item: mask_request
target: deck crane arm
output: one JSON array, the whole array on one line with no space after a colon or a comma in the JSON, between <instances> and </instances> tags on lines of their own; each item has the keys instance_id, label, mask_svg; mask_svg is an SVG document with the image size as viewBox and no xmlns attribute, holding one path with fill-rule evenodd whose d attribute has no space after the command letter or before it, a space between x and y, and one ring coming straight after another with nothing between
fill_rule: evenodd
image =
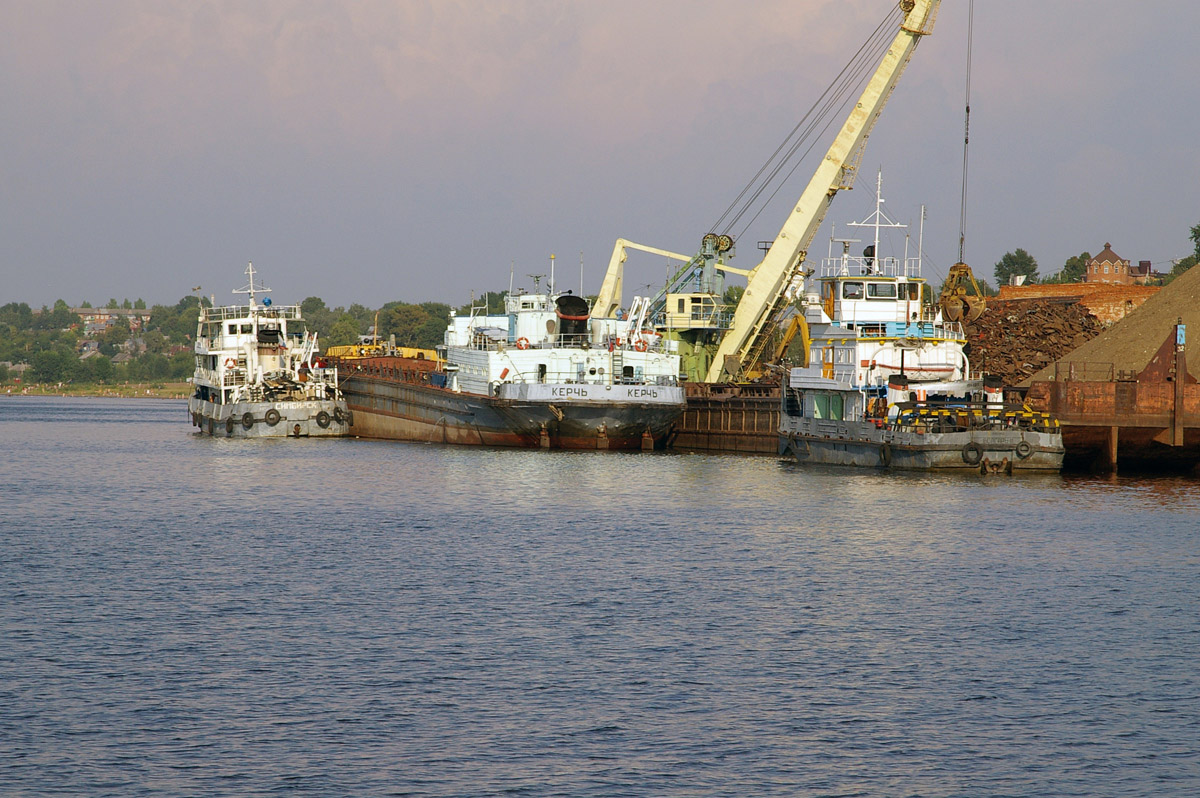
<instances>
[{"instance_id":1,"label":"deck crane arm","mask_svg":"<svg viewBox=\"0 0 1200 798\"><path fill-rule=\"evenodd\" d=\"M623 270L627 255L627 249L631 248L688 263L694 256L681 254L636 243L619 237L615 244L612 256L594 307L592 315L597 318L612 318L621 305L623 286Z\"/></svg>"},{"instance_id":2,"label":"deck crane arm","mask_svg":"<svg viewBox=\"0 0 1200 798\"><path fill-rule=\"evenodd\" d=\"M811 243L837 191L851 187L862 149L881 112L920 39L932 31L940 0L899 0L904 17L892 43L761 263L755 268L737 308L730 328L720 343L707 376L709 382L736 379L743 369L763 356L779 313L786 307L788 286L799 272Z\"/></svg>"}]
</instances>

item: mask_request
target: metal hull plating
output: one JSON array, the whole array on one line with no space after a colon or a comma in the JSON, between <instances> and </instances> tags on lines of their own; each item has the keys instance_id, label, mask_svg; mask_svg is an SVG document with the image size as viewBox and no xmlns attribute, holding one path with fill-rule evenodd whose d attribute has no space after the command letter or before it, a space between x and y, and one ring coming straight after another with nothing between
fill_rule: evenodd
<instances>
[{"instance_id":1,"label":"metal hull plating","mask_svg":"<svg viewBox=\"0 0 1200 798\"><path fill-rule=\"evenodd\" d=\"M222 404L191 397L188 404L191 422L203 433L220 437L244 438L325 437L339 437L347 434L353 418L346 410L343 402L331 400L313 400L266 402L238 402Z\"/></svg>"},{"instance_id":2,"label":"metal hull plating","mask_svg":"<svg viewBox=\"0 0 1200 798\"><path fill-rule=\"evenodd\" d=\"M587 386L596 397L581 396L579 385L511 386L540 388L532 396L514 391L513 396L490 397L397 378L355 373L343 384L343 393L353 414L352 434L359 437L475 445L602 450L661 448L671 427L685 406L681 387L653 387L653 395L643 394L644 401L616 401L602 397L617 392L625 399L631 392L648 390L640 386ZM554 399L537 399L542 390Z\"/></svg>"},{"instance_id":3,"label":"metal hull plating","mask_svg":"<svg viewBox=\"0 0 1200 798\"><path fill-rule=\"evenodd\" d=\"M1027 430L972 430L942 433L921 433L877 427L874 423L809 419L789 419L781 430L779 451L781 455L794 458L796 462L927 471L948 470L982 473L1055 472L1061 470L1064 452L1061 435Z\"/></svg>"}]
</instances>

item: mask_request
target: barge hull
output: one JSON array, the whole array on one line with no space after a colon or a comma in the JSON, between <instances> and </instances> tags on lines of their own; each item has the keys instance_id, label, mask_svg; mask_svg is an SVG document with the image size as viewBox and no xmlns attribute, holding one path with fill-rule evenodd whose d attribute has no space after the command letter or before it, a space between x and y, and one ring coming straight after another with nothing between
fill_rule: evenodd
<instances>
[{"instance_id":1,"label":"barge hull","mask_svg":"<svg viewBox=\"0 0 1200 798\"><path fill-rule=\"evenodd\" d=\"M1050 436L1040 433L1014 433L1010 435L952 433L944 435L927 435L928 440L919 442L846 437L837 439L793 434L780 437L779 454L802 463L888 468L899 470L939 471L957 471L978 473L1057 472L1062 468L1063 448L1050 443Z\"/></svg>"},{"instance_id":2,"label":"barge hull","mask_svg":"<svg viewBox=\"0 0 1200 798\"><path fill-rule=\"evenodd\" d=\"M669 429L680 413L679 405L663 403L634 403L580 402L538 403L465 394L422 382L411 382L398 378L356 374L346 381L343 390L353 417L352 434L359 437L454 444L537 448L638 450L663 447Z\"/></svg>"},{"instance_id":3,"label":"barge hull","mask_svg":"<svg viewBox=\"0 0 1200 798\"><path fill-rule=\"evenodd\" d=\"M777 453L780 418L780 390L778 385L740 385L732 383L687 383L686 388L686 408L668 437L668 447L675 450L772 455Z\"/></svg>"}]
</instances>

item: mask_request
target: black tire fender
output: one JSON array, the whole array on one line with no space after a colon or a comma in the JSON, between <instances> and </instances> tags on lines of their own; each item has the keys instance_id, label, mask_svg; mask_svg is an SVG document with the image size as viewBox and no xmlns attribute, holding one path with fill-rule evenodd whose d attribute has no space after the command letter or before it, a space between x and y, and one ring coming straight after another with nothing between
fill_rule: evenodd
<instances>
[{"instance_id":1,"label":"black tire fender","mask_svg":"<svg viewBox=\"0 0 1200 798\"><path fill-rule=\"evenodd\" d=\"M265 413L264 418L265 422L270 426L274 426L279 423L281 417L277 409L271 408Z\"/></svg>"},{"instance_id":2,"label":"black tire fender","mask_svg":"<svg viewBox=\"0 0 1200 798\"><path fill-rule=\"evenodd\" d=\"M318 412L315 419L318 426L324 429L329 427L331 420L329 413L323 410Z\"/></svg>"},{"instance_id":3,"label":"black tire fender","mask_svg":"<svg viewBox=\"0 0 1200 798\"><path fill-rule=\"evenodd\" d=\"M242 425L247 431L253 427L255 421L252 413L248 411L242 415L241 422Z\"/></svg>"},{"instance_id":4,"label":"black tire fender","mask_svg":"<svg viewBox=\"0 0 1200 798\"><path fill-rule=\"evenodd\" d=\"M1022 440L1015 446L1015 452L1018 458L1023 459L1029 458L1033 453L1033 447L1028 441Z\"/></svg>"},{"instance_id":5,"label":"black tire fender","mask_svg":"<svg viewBox=\"0 0 1200 798\"><path fill-rule=\"evenodd\" d=\"M969 465L977 465L981 462L983 454L983 449L977 442L971 441L964 445L962 452L962 457L965 463Z\"/></svg>"},{"instance_id":6,"label":"black tire fender","mask_svg":"<svg viewBox=\"0 0 1200 798\"><path fill-rule=\"evenodd\" d=\"M881 444L879 451L879 462L882 467L889 467L892 460L892 446L888 441Z\"/></svg>"}]
</instances>

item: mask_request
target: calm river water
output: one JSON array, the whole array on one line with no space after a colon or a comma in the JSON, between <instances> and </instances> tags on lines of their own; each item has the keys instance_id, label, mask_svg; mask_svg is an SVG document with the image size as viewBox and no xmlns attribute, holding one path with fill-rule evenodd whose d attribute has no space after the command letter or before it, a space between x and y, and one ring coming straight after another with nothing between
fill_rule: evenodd
<instances>
[{"instance_id":1,"label":"calm river water","mask_svg":"<svg viewBox=\"0 0 1200 798\"><path fill-rule=\"evenodd\" d=\"M960 478L797 467L770 458L527 452L344 440L231 441L194 436L178 401L0 398L0 795L815 796L1200 796L1200 482L1182 479Z\"/></svg>"}]
</instances>

